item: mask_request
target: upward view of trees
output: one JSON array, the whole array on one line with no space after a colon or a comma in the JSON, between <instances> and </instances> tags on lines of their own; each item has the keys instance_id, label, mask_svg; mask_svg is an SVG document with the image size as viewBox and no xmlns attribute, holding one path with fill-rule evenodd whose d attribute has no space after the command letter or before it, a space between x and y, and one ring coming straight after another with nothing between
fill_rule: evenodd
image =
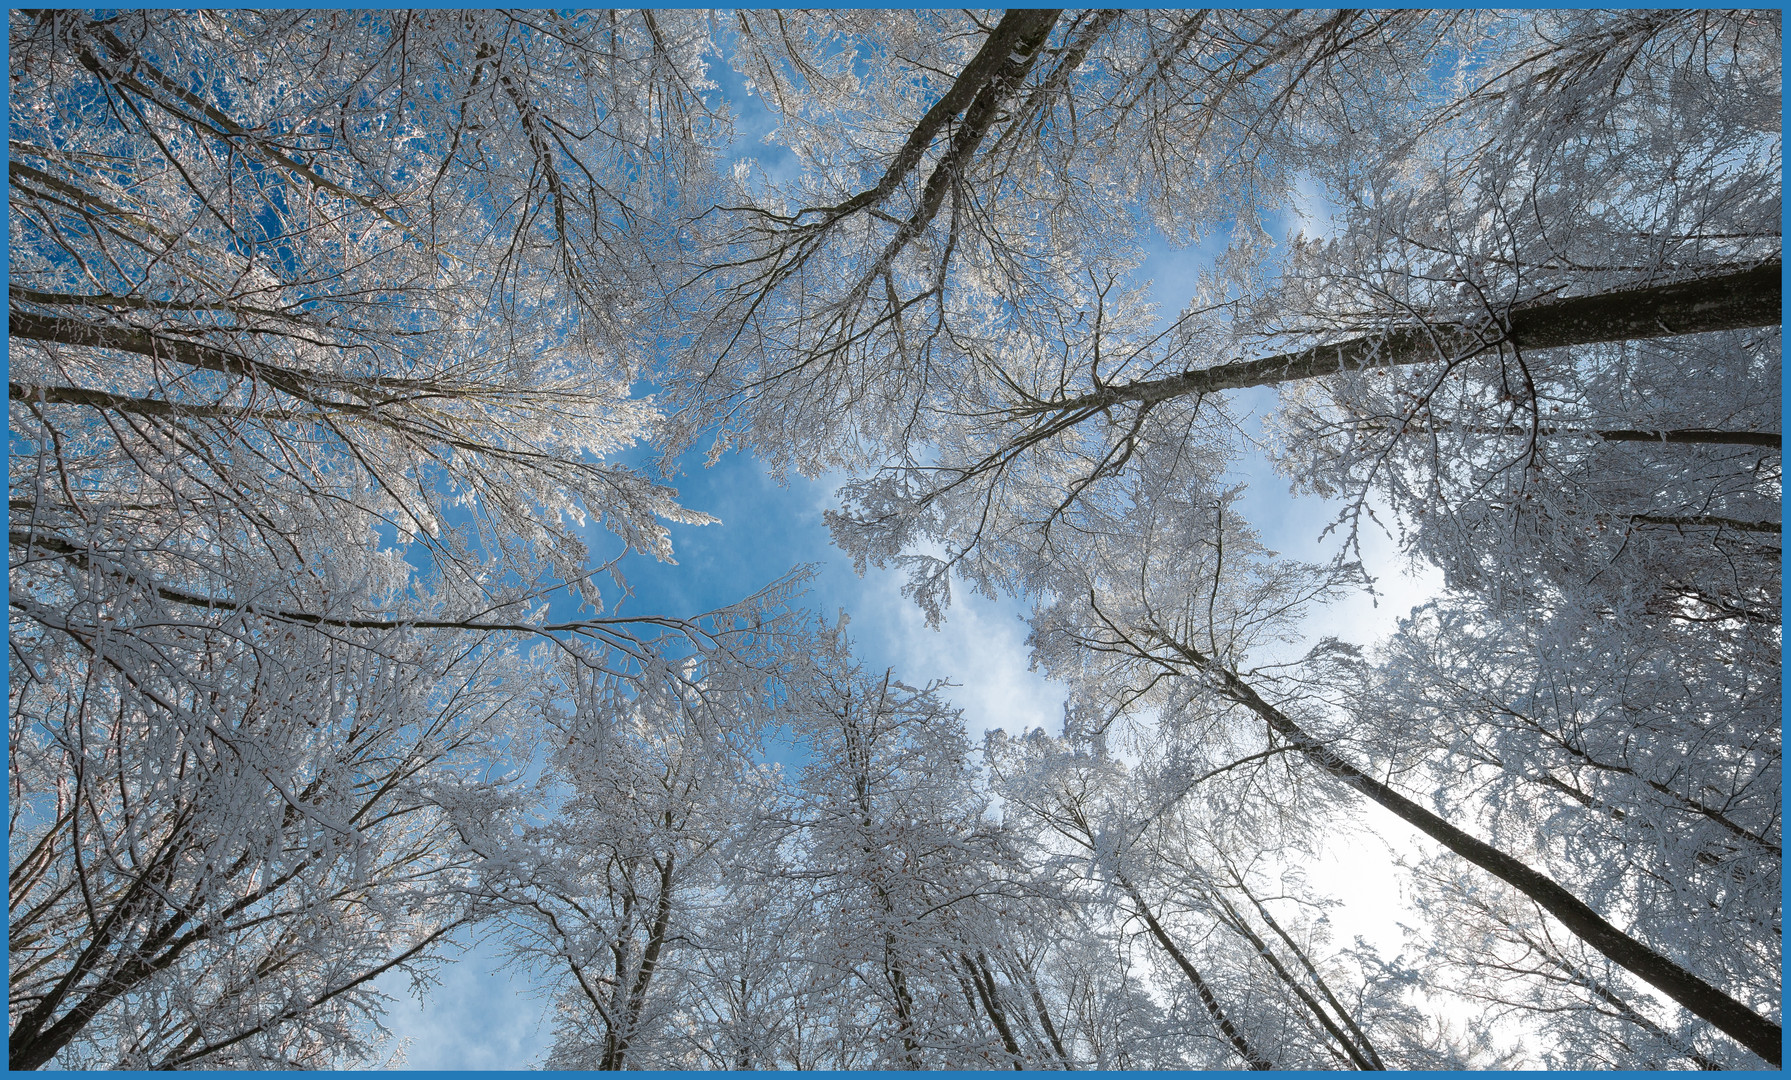
<instances>
[{"instance_id":1,"label":"upward view of trees","mask_svg":"<svg viewBox=\"0 0 1791 1080\"><path fill-rule=\"evenodd\" d=\"M552 988L552 1066L580 1068L1755 1068L1781 1064L1780 23L1778 12L1025 11L10 13L9 552L10 1066L317 1069L382 1063L382 974L427 975L456 935L485 935ZM962 586L1030 604L1033 659L1067 689L1064 712L974 744L948 688L854 658L846 633L801 611L799 572L711 612L619 612L631 556L673 557L667 524L707 522L663 481L689 449L752 452L774 473L844 476L828 527L859 568L897 566L934 624ZM1398 819L1426 838L1399 870L1411 928L1404 946L1334 939L1315 862L1335 844ZM1309 640L1306 617L1366 587L1359 540L1375 530L1442 574L1444 588L1384 641ZM1251 454L1332 506L1329 561L1302 563L1266 549L1237 479ZM1161 244L1211 254L1184 309L1161 319L1137 272ZM765 109L783 164L761 168L735 134L743 109ZM617 462L636 443L661 453L665 476ZM771 738L795 740L797 764L768 764Z\"/></svg>"}]
</instances>

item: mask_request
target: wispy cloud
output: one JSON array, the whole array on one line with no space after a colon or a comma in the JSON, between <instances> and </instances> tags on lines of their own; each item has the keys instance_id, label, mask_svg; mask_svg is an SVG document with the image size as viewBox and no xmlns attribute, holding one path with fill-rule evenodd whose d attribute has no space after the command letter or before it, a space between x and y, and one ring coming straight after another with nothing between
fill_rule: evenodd
<instances>
[{"instance_id":1,"label":"wispy cloud","mask_svg":"<svg viewBox=\"0 0 1791 1080\"><path fill-rule=\"evenodd\" d=\"M1309 175L1301 174L1296 181L1294 207L1298 219L1297 232L1309 239L1320 240L1330 239L1337 235L1343 210L1331 197L1332 193L1327 186Z\"/></svg>"},{"instance_id":2,"label":"wispy cloud","mask_svg":"<svg viewBox=\"0 0 1791 1080\"><path fill-rule=\"evenodd\" d=\"M966 725L973 741L986 730L1001 728L1014 732L1040 726L1055 732L1060 722L1065 688L1030 669L1023 605L1008 599L993 601L959 588L944 623L937 631L928 627L919 607L899 593L903 578L897 571L870 571L854 604L851 628L859 654L867 659L882 657L908 682L947 677L954 685L946 696L964 711Z\"/></svg>"},{"instance_id":3,"label":"wispy cloud","mask_svg":"<svg viewBox=\"0 0 1791 1080\"><path fill-rule=\"evenodd\" d=\"M552 1037L547 1022L552 1015L533 978L513 968L499 969L501 957L487 946L474 945L450 956L437 972L439 980L421 1004L411 995L408 975L392 973L377 981L378 988L393 998L383 1022L394 1037L394 1045L404 1043L402 1070L519 1070L534 1067L545 1055Z\"/></svg>"}]
</instances>

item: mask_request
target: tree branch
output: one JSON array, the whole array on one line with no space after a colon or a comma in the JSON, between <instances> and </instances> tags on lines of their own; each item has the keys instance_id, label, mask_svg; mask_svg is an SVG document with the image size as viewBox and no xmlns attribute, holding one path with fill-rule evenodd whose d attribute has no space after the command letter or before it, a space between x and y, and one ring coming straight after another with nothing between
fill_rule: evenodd
<instances>
[{"instance_id":1,"label":"tree branch","mask_svg":"<svg viewBox=\"0 0 1791 1080\"><path fill-rule=\"evenodd\" d=\"M1276 384L1358 370L1472 356L1508 344L1532 350L1779 325L1782 263L1775 259L1751 268L1673 283L1528 304L1509 313L1506 326L1441 319L1259 359L1234 362L1153 380L1105 386L1076 398L1030 403L1008 411L1014 416L1070 413L1128 403L1149 404L1177 397Z\"/></svg>"}]
</instances>

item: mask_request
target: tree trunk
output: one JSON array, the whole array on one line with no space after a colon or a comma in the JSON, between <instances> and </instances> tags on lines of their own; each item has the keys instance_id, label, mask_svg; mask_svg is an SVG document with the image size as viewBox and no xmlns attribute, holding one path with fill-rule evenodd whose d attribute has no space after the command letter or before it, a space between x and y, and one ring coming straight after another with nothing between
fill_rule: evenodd
<instances>
[{"instance_id":1,"label":"tree trunk","mask_svg":"<svg viewBox=\"0 0 1791 1080\"><path fill-rule=\"evenodd\" d=\"M962 956L963 963L969 972L977 994L1013 1060L1013 1068L1017 1071L1023 1071L1023 1055L997 995L996 980L981 953L973 960L967 953Z\"/></svg>"},{"instance_id":2,"label":"tree trunk","mask_svg":"<svg viewBox=\"0 0 1791 1080\"><path fill-rule=\"evenodd\" d=\"M1226 1014L1202 976L1160 924L1136 887L1124 876L1116 872L1116 879L1126 891L1155 939L1177 964L1193 986L1203 1006L1232 1045L1252 1070L1273 1070L1274 1064L1257 1052Z\"/></svg>"},{"instance_id":3,"label":"tree trunk","mask_svg":"<svg viewBox=\"0 0 1791 1080\"><path fill-rule=\"evenodd\" d=\"M1043 1028L1064 1069L1072 1071L1076 1068L1066 1050L1050 1014L1034 973L1022 964L1031 1000Z\"/></svg>"},{"instance_id":4,"label":"tree trunk","mask_svg":"<svg viewBox=\"0 0 1791 1080\"><path fill-rule=\"evenodd\" d=\"M1240 913L1216 889L1212 894L1229 916L1227 923L1246 940L1271 968L1284 985L1289 988L1330 1036L1338 1043L1358 1069L1364 1071L1382 1070L1383 1066L1370 1059L1340 1027L1311 994L1302 986L1274 953L1265 940L1248 924Z\"/></svg>"},{"instance_id":5,"label":"tree trunk","mask_svg":"<svg viewBox=\"0 0 1791 1080\"><path fill-rule=\"evenodd\" d=\"M1665 956L1624 933L1552 879L1461 830L1354 767L1265 700L1235 674L1180 643L1171 646L1206 673L1219 679L1221 694L1249 708L1323 770L1388 809L1453 852L1522 892L1584 941L1691 1012L1704 1019L1777 1068L1780 1064L1782 1029Z\"/></svg>"},{"instance_id":6,"label":"tree trunk","mask_svg":"<svg viewBox=\"0 0 1791 1080\"><path fill-rule=\"evenodd\" d=\"M607 1071L624 1069L625 1056L633 1039L638 1032L646 995L657 966L659 956L668 937L672 905L673 872L676 855L671 852L659 866L659 890L653 922L643 954L642 961L628 995L620 1029L611 1031L605 1053L597 1069Z\"/></svg>"},{"instance_id":7,"label":"tree trunk","mask_svg":"<svg viewBox=\"0 0 1791 1080\"><path fill-rule=\"evenodd\" d=\"M1350 1013L1336 997L1305 952L1279 924L1261 901L1252 894L1242 883L1240 875L1237 887L1253 905L1269 927L1287 946L1304 967L1325 998L1353 1035L1356 1043L1366 1055L1376 1070L1386 1070L1385 1066L1369 1039L1357 1024Z\"/></svg>"}]
</instances>

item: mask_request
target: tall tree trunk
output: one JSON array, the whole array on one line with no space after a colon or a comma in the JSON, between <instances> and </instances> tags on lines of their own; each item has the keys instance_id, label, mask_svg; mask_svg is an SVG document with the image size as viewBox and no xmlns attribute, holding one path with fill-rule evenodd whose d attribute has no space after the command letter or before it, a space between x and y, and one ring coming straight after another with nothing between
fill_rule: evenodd
<instances>
[{"instance_id":1,"label":"tall tree trunk","mask_svg":"<svg viewBox=\"0 0 1791 1080\"><path fill-rule=\"evenodd\" d=\"M1023 1055L997 995L997 990L994 977L983 955L979 953L974 960L967 954L962 955L963 963L968 970L975 989L1013 1061L1013 1068L1017 1071L1023 1071Z\"/></svg>"},{"instance_id":2,"label":"tall tree trunk","mask_svg":"<svg viewBox=\"0 0 1791 1080\"><path fill-rule=\"evenodd\" d=\"M1350 1013L1338 1000L1305 952L1272 916L1264 904L1243 885L1239 875L1238 889L1254 906L1271 930L1281 939L1300 962L1327 1001L1353 1035L1356 1042L1377 1070L1385 1070L1386 1066L1366 1035L1357 1024Z\"/></svg>"},{"instance_id":3,"label":"tall tree trunk","mask_svg":"<svg viewBox=\"0 0 1791 1080\"><path fill-rule=\"evenodd\" d=\"M919 1055L919 1045L914 1036L914 1007L912 995L908 987L906 971L896 947L894 934L885 932L885 974L894 995L896 1004L899 1036L902 1042L904 1067L915 1071L922 1067Z\"/></svg>"},{"instance_id":4,"label":"tall tree trunk","mask_svg":"<svg viewBox=\"0 0 1791 1080\"><path fill-rule=\"evenodd\" d=\"M1579 937L1613 961L1730 1036L1775 1067L1781 1064L1782 1028L1648 946L1621 931L1549 877L1459 829L1353 766L1261 697L1235 673L1180 642L1167 643L1201 671L1217 680L1219 693L1256 713L1278 734L1326 772L1386 808L1456 854L1518 889Z\"/></svg>"},{"instance_id":5,"label":"tall tree trunk","mask_svg":"<svg viewBox=\"0 0 1791 1080\"><path fill-rule=\"evenodd\" d=\"M1370 1059L1324 1010L1310 992L1304 988L1273 952L1265 940L1251 927L1240 913L1216 890L1212 894L1228 915L1227 924L1240 934L1265 961L1283 983L1295 994L1310 1013L1340 1046L1359 1070L1368 1071L1380 1070L1384 1067Z\"/></svg>"},{"instance_id":6,"label":"tall tree trunk","mask_svg":"<svg viewBox=\"0 0 1791 1080\"><path fill-rule=\"evenodd\" d=\"M668 935L672 904L672 893L675 853L671 853L659 867L659 887L654 916L640 966L629 991L619 1030L612 1031L605 1053L598 1066L599 1070L621 1070L624 1066L625 1056L633 1038L637 1033L644 1008L644 1001Z\"/></svg>"},{"instance_id":7,"label":"tall tree trunk","mask_svg":"<svg viewBox=\"0 0 1791 1080\"><path fill-rule=\"evenodd\" d=\"M1052 1019L1035 975L1031 969L1021 962L1021 968L1024 975L1031 1000L1041 1024L1060 1062L1065 1070L1074 1071L1075 1067L1068 1054Z\"/></svg>"},{"instance_id":8,"label":"tall tree trunk","mask_svg":"<svg viewBox=\"0 0 1791 1080\"><path fill-rule=\"evenodd\" d=\"M1238 1053L1253 1070L1272 1070L1276 1066L1256 1050L1226 1014L1208 985L1195 967L1161 925L1137 888L1122 874L1115 872L1116 879L1126 891L1154 938L1179 966L1194 988L1203 1006Z\"/></svg>"}]
</instances>

